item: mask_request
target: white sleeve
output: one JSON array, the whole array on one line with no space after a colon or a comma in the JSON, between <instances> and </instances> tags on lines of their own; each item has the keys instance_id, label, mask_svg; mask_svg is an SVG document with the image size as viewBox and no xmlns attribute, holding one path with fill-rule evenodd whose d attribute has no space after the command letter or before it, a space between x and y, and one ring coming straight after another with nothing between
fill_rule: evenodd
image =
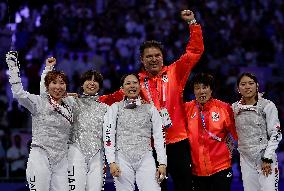
<instances>
[{"instance_id":1,"label":"white sleeve","mask_svg":"<svg viewBox=\"0 0 284 191\"><path fill-rule=\"evenodd\" d=\"M53 66L46 66L41 75L40 86L40 95L46 95L47 93L47 91L45 85L45 78L48 72L53 70Z\"/></svg>"},{"instance_id":2,"label":"white sleeve","mask_svg":"<svg viewBox=\"0 0 284 191\"><path fill-rule=\"evenodd\" d=\"M29 92L25 91L24 90L22 84L21 79L19 75L19 68L17 67L12 67L8 69L9 80L11 87L12 93L14 98L18 100L19 104L28 109L32 114L36 113L38 107L37 106L41 103L41 97L37 95L30 94Z\"/></svg>"},{"instance_id":3,"label":"white sleeve","mask_svg":"<svg viewBox=\"0 0 284 191\"><path fill-rule=\"evenodd\" d=\"M116 124L118 109L118 105L115 103L108 107L108 108L106 113L104 117L103 132L103 137L105 152L106 158L109 164L115 162L115 156L116 132Z\"/></svg>"},{"instance_id":4,"label":"white sleeve","mask_svg":"<svg viewBox=\"0 0 284 191\"><path fill-rule=\"evenodd\" d=\"M264 158L273 159L273 157L275 154L275 152L278 147L279 142L281 141L282 137L280 126L280 122L278 116L278 111L274 103L272 102L270 102L270 103L266 105L263 111L265 112L266 116L267 131L269 138L268 144L265 151L264 156Z\"/></svg>"},{"instance_id":5,"label":"white sleeve","mask_svg":"<svg viewBox=\"0 0 284 191\"><path fill-rule=\"evenodd\" d=\"M162 119L158 111L154 105L152 105L151 110L150 110L152 114L152 118L151 118L153 126L153 131L154 145L157 155L157 159L159 163L159 164L163 164L167 165L167 160L165 144L165 140L163 134L163 126Z\"/></svg>"},{"instance_id":6,"label":"white sleeve","mask_svg":"<svg viewBox=\"0 0 284 191\"><path fill-rule=\"evenodd\" d=\"M78 98L73 96L66 96L68 97L64 97L64 101L70 106L74 108L78 106L77 102Z\"/></svg>"}]
</instances>

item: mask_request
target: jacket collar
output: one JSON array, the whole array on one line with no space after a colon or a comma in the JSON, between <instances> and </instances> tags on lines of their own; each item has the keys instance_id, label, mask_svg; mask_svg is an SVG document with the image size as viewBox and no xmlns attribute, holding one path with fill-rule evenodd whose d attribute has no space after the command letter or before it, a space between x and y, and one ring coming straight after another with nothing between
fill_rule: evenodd
<instances>
[{"instance_id":1,"label":"jacket collar","mask_svg":"<svg viewBox=\"0 0 284 191\"><path fill-rule=\"evenodd\" d=\"M143 68L139 73L140 74L138 74L140 78L144 78L143 79L147 77L148 78L158 78L162 76L163 74L167 72L168 68L167 66L163 66L161 70L158 74L154 76L152 75Z\"/></svg>"},{"instance_id":2,"label":"jacket collar","mask_svg":"<svg viewBox=\"0 0 284 191\"><path fill-rule=\"evenodd\" d=\"M198 108L199 108L203 111L209 110L214 101L214 98L211 97L203 106L198 102L195 100L195 103Z\"/></svg>"}]
</instances>

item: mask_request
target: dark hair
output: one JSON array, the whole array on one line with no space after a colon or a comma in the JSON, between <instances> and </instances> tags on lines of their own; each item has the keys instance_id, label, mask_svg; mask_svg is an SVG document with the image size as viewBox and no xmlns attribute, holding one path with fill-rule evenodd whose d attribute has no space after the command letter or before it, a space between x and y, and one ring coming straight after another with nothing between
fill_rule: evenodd
<instances>
[{"instance_id":1,"label":"dark hair","mask_svg":"<svg viewBox=\"0 0 284 191\"><path fill-rule=\"evenodd\" d=\"M94 70L89 70L87 71L81 75L80 79L81 87L84 83L84 82L88 80L92 80L93 75L94 77L94 81L98 82L99 84L99 88L102 88L103 86L103 78L102 74Z\"/></svg>"},{"instance_id":2,"label":"dark hair","mask_svg":"<svg viewBox=\"0 0 284 191\"><path fill-rule=\"evenodd\" d=\"M158 48L162 53L163 55L164 49L164 48L161 42L153 40L148 40L150 41L144 41L140 46L140 55L143 56L144 52L144 51L146 48L150 48L155 47L153 48Z\"/></svg>"},{"instance_id":3,"label":"dark hair","mask_svg":"<svg viewBox=\"0 0 284 191\"><path fill-rule=\"evenodd\" d=\"M205 86L209 86L211 90L214 90L215 89L214 78L211 74L205 73L197 73L192 79L190 83L190 86L192 90L194 89L194 85L197 84L204 84Z\"/></svg>"},{"instance_id":4,"label":"dark hair","mask_svg":"<svg viewBox=\"0 0 284 191\"><path fill-rule=\"evenodd\" d=\"M247 72L242 73L238 78L237 81L237 85L238 87L241 80L244 76L246 76L250 78L257 84L258 84L258 82L257 78L254 74Z\"/></svg>"},{"instance_id":5,"label":"dark hair","mask_svg":"<svg viewBox=\"0 0 284 191\"><path fill-rule=\"evenodd\" d=\"M48 89L49 84L53 81L55 81L57 77L63 78L62 79L65 83L67 88L68 84L68 79L66 75L64 73L60 71L52 70L54 71L49 71L45 77L44 82L46 89Z\"/></svg>"},{"instance_id":6,"label":"dark hair","mask_svg":"<svg viewBox=\"0 0 284 191\"><path fill-rule=\"evenodd\" d=\"M139 78L138 74L134 73L128 73L130 74L126 74L121 78L120 82L120 86L123 87L124 82L126 78L127 77L131 75L135 76L138 80L139 82Z\"/></svg>"}]
</instances>

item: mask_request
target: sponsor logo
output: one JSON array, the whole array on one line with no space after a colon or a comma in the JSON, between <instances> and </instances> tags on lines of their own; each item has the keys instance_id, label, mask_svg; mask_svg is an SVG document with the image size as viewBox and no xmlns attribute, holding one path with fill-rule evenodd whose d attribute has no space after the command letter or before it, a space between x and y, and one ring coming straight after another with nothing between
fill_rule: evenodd
<instances>
[{"instance_id":1,"label":"sponsor logo","mask_svg":"<svg viewBox=\"0 0 284 191\"><path fill-rule=\"evenodd\" d=\"M228 178L232 177L232 173L230 171L227 175L227 179Z\"/></svg>"}]
</instances>

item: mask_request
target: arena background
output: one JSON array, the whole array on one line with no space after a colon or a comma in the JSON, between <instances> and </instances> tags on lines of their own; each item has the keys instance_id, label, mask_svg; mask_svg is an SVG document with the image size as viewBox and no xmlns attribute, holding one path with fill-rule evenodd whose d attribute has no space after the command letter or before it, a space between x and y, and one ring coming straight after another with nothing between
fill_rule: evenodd
<instances>
[{"instance_id":1,"label":"arena background","mask_svg":"<svg viewBox=\"0 0 284 191\"><path fill-rule=\"evenodd\" d=\"M7 153L13 144L15 135L21 136L21 146L28 151L28 147L31 137L31 121L29 113L13 100L6 72L5 53L12 49L18 51L21 68L21 75L25 89L31 93L38 94L40 77L46 57L53 55L57 60L56 68L63 71L68 75L70 83L69 92L81 92L78 83L79 74L89 69L96 69L104 75L104 86L100 94L111 93L119 88L119 79L125 73L138 71L141 66L139 59L139 45L145 40L155 39L162 42L165 47L165 63L170 64L182 54L189 36L187 25L180 17L180 11L184 9L191 9L195 14L197 21L202 24L205 48L205 52L190 76L198 72L210 72L215 76L217 88L214 95L217 98L227 102L232 103L238 99L238 95L236 91L236 78L242 71L249 71L256 74L260 82L260 88L265 97L273 101L279 110L279 115L282 125L284 118L284 65L283 38L284 32L284 2L280 0L208 0L190 1L180 0L176 1L166 0L64 0L60 1L50 0L46 1L32 0L0 0L0 149L0 191L26 191L23 170L16 173L11 172L11 163L7 159ZM238 156L236 152L233 162L234 174L233 191L243 190L238 165ZM280 175L280 190L284 190L284 146L283 140L279 147L278 152ZM185 102L193 99L192 93L187 85L184 91ZM108 173L105 190L114 190L112 180ZM169 179L169 187L172 188L172 183ZM27 156L18 160L27 160Z\"/></svg>"}]
</instances>

